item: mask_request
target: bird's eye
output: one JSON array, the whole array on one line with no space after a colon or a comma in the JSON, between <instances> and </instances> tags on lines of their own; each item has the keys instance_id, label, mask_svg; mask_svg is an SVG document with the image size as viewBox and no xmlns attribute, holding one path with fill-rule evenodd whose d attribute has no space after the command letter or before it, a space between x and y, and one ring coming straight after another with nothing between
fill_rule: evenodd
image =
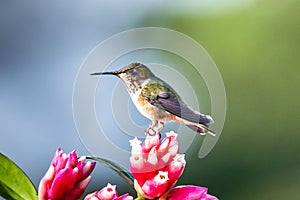
<instances>
[{"instance_id":1,"label":"bird's eye","mask_svg":"<svg viewBox=\"0 0 300 200\"><path fill-rule=\"evenodd\" d=\"M132 74L136 74L137 70L135 69L133 69L129 72Z\"/></svg>"}]
</instances>

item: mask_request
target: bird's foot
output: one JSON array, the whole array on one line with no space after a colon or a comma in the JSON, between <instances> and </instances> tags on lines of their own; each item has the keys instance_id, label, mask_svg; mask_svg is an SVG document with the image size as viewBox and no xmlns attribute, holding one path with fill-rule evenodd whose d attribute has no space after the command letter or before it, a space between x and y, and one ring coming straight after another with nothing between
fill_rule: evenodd
<instances>
[{"instance_id":1,"label":"bird's foot","mask_svg":"<svg viewBox=\"0 0 300 200\"><path fill-rule=\"evenodd\" d=\"M161 129L162 128L158 127L158 120L155 120L149 128L145 130L145 133L150 136L156 136L158 133L160 137L160 133L159 133Z\"/></svg>"},{"instance_id":2,"label":"bird's foot","mask_svg":"<svg viewBox=\"0 0 300 200\"><path fill-rule=\"evenodd\" d=\"M156 134L156 130L154 128L150 127L149 128L145 130L145 133L150 136L155 136Z\"/></svg>"},{"instance_id":3,"label":"bird's foot","mask_svg":"<svg viewBox=\"0 0 300 200\"><path fill-rule=\"evenodd\" d=\"M161 137L160 131L155 129L156 128L150 127L149 128L145 130L145 134L149 136L153 136L151 137L158 135L160 139Z\"/></svg>"},{"instance_id":4,"label":"bird's foot","mask_svg":"<svg viewBox=\"0 0 300 200\"><path fill-rule=\"evenodd\" d=\"M209 132L208 130L208 134L209 134L215 137L216 135L216 133L210 130Z\"/></svg>"},{"instance_id":5,"label":"bird's foot","mask_svg":"<svg viewBox=\"0 0 300 200\"><path fill-rule=\"evenodd\" d=\"M211 131L213 130L208 129L203 132L198 132L201 134L199 135L204 135L208 134L212 136L216 136L215 132Z\"/></svg>"},{"instance_id":6,"label":"bird's foot","mask_svg":"<svg viewBox=\"0 0 300 200\"><path fill-rule=\"evenodd\" d=\"M164 127L164 122L159 122L159 124L157 128L159 130L156 132L160 132ZM160 126L159 127L159 125L160 125Z\"/></svg>"}]
</instances>

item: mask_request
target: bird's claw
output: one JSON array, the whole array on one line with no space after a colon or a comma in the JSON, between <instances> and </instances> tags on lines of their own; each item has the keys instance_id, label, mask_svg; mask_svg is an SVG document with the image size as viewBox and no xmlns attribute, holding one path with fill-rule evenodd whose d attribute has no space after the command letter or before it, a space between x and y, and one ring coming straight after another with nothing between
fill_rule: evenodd
<instances>
[{"instance_id":1,"label":"bird's claw","mask_svg":"<svg viewBox=\"0 0 300 200\"><path fill-rule=\"evenodd\" d=\"M145 133L149 135L150 136L154 136L158 135L160 139L161 135L160 132L163 128L164 127L164 123L162 122L159 123L159 125L158 125L158 121L155 121L149 128L145 130Z\"/></svg>"},{"instance_id":2,"label":"bird's claw","mask_svg":"<svg viewBox=\"0 0 300 200\"><path fill-rule=\"evenodd\" d=\"M150 136L155 136L157 132L156 132L154 128L150 127L149 128L145 130L145 133L149 135Z\"/></svg>"}]
</instances>

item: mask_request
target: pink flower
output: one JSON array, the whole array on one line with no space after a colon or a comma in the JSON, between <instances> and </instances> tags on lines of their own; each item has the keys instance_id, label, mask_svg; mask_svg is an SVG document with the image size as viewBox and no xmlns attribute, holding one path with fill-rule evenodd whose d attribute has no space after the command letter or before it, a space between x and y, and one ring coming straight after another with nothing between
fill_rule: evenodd
<instances>
[{"instance_id":1,"label":"pink flower","mask_svg":"<svg viewBox=\"0 0 300 200\"><path fill-rule=\"evenodd\" d=\"M116 185L111 185L109 182L106 187L102 188L100 191L92 193L87 195L84 200L133 200L133 197L128 194L125 194L119 197L118 198L118 194L116 190Z\"/></svg>"},{"instance_id":2,"label":"pink flower","mask_svg":"<svg viewBox=\"0 0 300 200\"><path fill-rule=\"evenodd\" d=\"M148 136L142 145L140 141L136 138L130 141L132 148L130 160L130 168L133 175L135 179L134 184L136 191L143 197L151 199L160 196L174 186L178 179L181 175L184 169L186 163L183 155L178 154L178 143L176 139L177 133L171 132L166 134L167 136L161 143L158 135L154 136Z\"/></svg>"},{"instance_id":3,"label":"pink flower","mask_svg":"<svg viewBox=\"0 0 300 200\"><path fill-rule=\"evenodd\" d=\"M185 199L192 200L218 200L218 198L211 195L207 194L208 189L203 187L198 186L194 186L190 185L191 186L178 186L172 189L168 192L159 198L159 200L181 200Z\"/></svg>"},{"instance_id":4,"label":"pink flower","mask_svg":"<svg viewBox=\"0 0 300 200\"><path fill-rule=\"evenodd\" d=\"M89 176L93 170L95 166L96 162L85 162L84 156L78 159L75 150L67 155L59 148L58 148L50 166L48 170L45 175L40 182L39 187L39 200L50 200L54 199L59 200L59 199L70 200L78 199L82 195L90 180L92 176Z\"/></svg>"}]
</instances>

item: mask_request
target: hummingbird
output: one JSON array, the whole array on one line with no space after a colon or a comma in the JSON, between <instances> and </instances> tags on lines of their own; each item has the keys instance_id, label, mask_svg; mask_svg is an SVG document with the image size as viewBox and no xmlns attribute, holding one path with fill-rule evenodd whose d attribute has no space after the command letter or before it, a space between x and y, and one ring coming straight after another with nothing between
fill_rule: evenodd
<instances>
[{"instance_id":1,"label":"hummingbird","mask_svg":"<svg viewBox=\"0 0 300 200\"><path fill-rule=\"evenodd\" d=\"M159 134L165 123L173 121L180 123L182 123L194 131L202 135L208 134L215 136L216 134L212 130L208 128L208 125L214 122L211 116L203 114L193 109L185 103L172 87L164 81L153 74L149 68L145 65L140 63L132 63L118 70L110 72L100 72L90 74L92 75L114 75L121 79L124 83L134 104L142 115L153 121L152 124L145 132L152 136Z\"/></svg>"}]
</instances>

